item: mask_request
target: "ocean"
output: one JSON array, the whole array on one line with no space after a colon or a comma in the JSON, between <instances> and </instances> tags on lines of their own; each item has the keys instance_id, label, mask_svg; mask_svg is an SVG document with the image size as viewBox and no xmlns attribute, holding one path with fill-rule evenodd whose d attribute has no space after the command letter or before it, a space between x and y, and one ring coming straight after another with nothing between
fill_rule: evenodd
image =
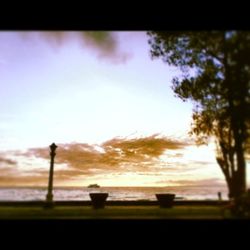
<instances>
[{"instance_id":1,"label":"ocean","mask_svg":"<svg viewBox=\"0 0 250 250\"><path fill-rule=\"evenodd\" d=\"M59 201L68 200L72 201L75 200L90 200L89 193L96 192L105 192L109 193L108 200L120 200L118 201L127 200L156 200L155 193L175 193L177 199L188 200L218 200L218 192L221 192L223 200L227 200L227 187L203 186L178 186L172 187L104 187L98 188L76 187L55 187L53 191L54 199ZM0 201L41 201L45 199L47 192L47 188L43 187L22 187L20 188L0 187Z\"/></svg>"}]
</instances>

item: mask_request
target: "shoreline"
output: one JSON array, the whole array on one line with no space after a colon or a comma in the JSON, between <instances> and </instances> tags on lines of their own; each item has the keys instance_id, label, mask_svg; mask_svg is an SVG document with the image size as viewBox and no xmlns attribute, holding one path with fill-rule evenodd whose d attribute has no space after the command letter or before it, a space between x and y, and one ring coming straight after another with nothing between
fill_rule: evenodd
<instances>
[{"instance_id":1,"label":"shoreline","mask_svg":"<svg viewBox=\"0 0 250 250\"><path fill-rule=\"evenodd\" d=\"M216 200L178 200L174 201L174 206L189 206L187 205L195 206L216 206L218 205L223 206L228 204L230 200L224 200L220 201ZM108 201L106 201L105 205L108 206L159 206L159 205L158 201L144 200L127 200L123 201L117 200L118 201L112 200ZM46 201L0 201L0 207L3 206L12 206L16 207L29 206L27 207L44 206L46 203ZM68 201L62 200L64 201L57 200L59 201L53 201L53 205L56 206L91 206L92 204L93 203L89 200L87 201L83 200Z\"/></svg>"}]
</instances>

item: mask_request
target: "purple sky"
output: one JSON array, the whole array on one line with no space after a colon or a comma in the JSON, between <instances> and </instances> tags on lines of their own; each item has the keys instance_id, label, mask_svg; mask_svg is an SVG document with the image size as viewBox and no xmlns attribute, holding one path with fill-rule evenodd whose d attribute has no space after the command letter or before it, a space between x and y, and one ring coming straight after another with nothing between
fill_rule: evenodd
<instances>
[{"instance_id":1,"label":"purple sky","mask_svg":"<svg viewBox=\"0 0 250 250\"><path fill-rule=\"evenodd\" d=\"M171 88L171 78L180 73L178 69L169 67L159 60L151 60L146 32L0 32L0 72L1 76L0 89L0 168L2 172L1 185L47 185L48 145L54 142L61 146L61 152L58 148L57 171L58 177L54 182L59 185L86 185L95 181L106 186L134 186L177 185L186 182L198 183L210 180L217 184L225 181L215 160L213 144L197 148L187 134L190 128L192 109L191 103L184 103L173 95ZM155 145L165 143L159 154L153 155L145 151L143 159L138 153L137 144L141 138L146 138ZM111 145L109 150L102 145L116 137L120 138L122 145ZM168 140L185 143L181 147L168 149ZM109 160L113 153L117 158L117 163L103 162L106 156ZM136 156L128 161L122 156L127 154L129 149ZM140 153L148 149L141 145ZM81 143L90 146L81 148Z\"/></svg>"}]
</instances>

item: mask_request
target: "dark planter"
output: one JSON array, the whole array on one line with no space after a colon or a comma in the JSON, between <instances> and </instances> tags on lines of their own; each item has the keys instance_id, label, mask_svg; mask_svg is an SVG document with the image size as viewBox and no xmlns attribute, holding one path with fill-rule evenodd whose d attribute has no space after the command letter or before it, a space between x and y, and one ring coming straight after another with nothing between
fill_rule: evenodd
<instances>
[{"instance_id":1,"label":"dark planter","mask_svg":"<svg viewBox=\"0 0 250 250\"><path fill-rule=\"evenodd\" d=\"M156 197L159 203L160 207L165 208L171 208L173 206L174 202L175 194L167 193L163 194L156 194Z\"/></svg>"},{"instance_id":2,"label":"dark planter","mask_svg":"<svg viewBox=\"0 0 250 250\"><path fill-rule=\"evenodd\" d=\"M106 200L108 196L108 193L91 193L89 194L92 202L93 207L96 209L100 208L104 208Z\"/></svg>"}]
</instances>

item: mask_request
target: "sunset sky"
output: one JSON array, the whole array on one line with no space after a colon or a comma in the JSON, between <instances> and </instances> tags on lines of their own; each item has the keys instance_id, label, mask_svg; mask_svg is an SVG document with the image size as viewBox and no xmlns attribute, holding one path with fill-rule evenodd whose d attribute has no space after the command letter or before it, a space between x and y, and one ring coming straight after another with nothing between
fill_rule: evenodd
<instances>
[{"instance_id":1,"label":"sunset sky","mask_svg":"<svg viewBox=\"0 0 250 250\"><path fill-rule=\"evenodd\" d=\"M191 122L192 104L183 102L174 96L171 86L172 77L181 73L177 68L171 68L159 60L151 60L146 32L0 32L0 180L0 186L47 186L49 163L49 145L54 141L58 146L55 162L54 184L60 186L85 186L91 183L97 183L103 186L159 186L195 184L216 185L225 184L224 178L215 160L215 148L213 144L197 147L188 134Z\"/></svg>"}]
</instances>

